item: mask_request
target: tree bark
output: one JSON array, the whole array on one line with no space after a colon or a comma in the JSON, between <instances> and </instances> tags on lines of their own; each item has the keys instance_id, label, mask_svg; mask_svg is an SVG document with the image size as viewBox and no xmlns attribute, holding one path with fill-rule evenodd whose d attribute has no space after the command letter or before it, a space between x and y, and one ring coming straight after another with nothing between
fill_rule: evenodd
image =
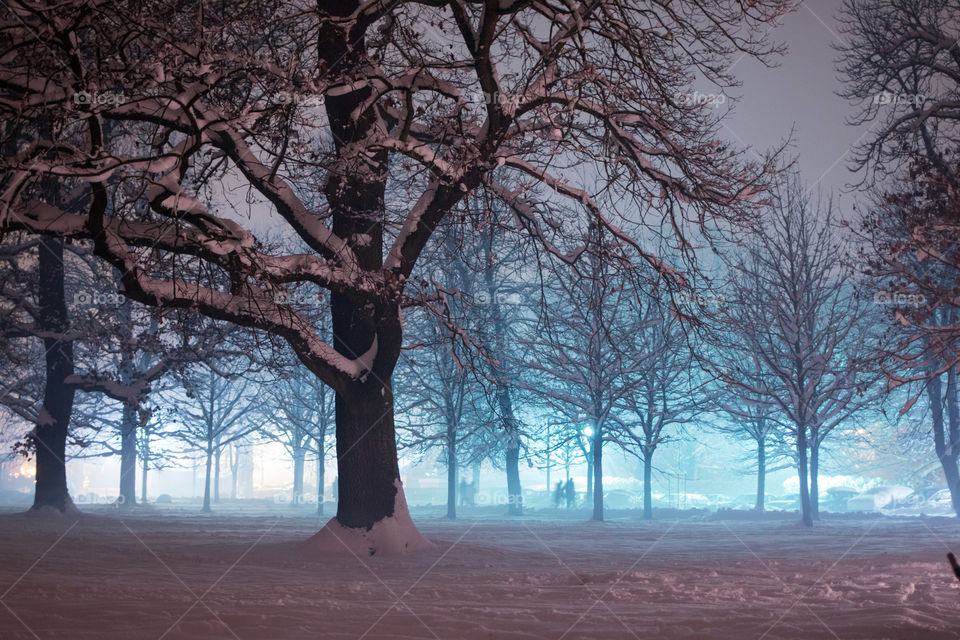
<instances>
[{"instance_id":1,"label":"tree bark","mask_svg":"<svg viewBox=\"0 0 960 640\"><path fill-rule=\"evenodd\" d=\"M45 381L43 403L31 439L35 449L36 471L34 509L52 507L62 512L75 508L67 490L65 462L65 447L75 394L74 386L65 384L66 378L74 373L73 342L47 336L43 341L45 353ZM65 299L65 270L63 262L63 240L44 236L39 243L38 272L39 280L38 301L43 329L61 335L67 330L69 323Z\"/></svg>"},{"instance_id":2,"label":"tree bark","mask_svg":"<svg viewBox=\"0 0 960 640\"><path fill-rule=\"evenodd\" d=\"M765 507L765 486L766 464L765 439L758 440L757 459L758 468L757 479L757 492L755 506L755 511L764 511Z\"/></svg>"},{"instance_id":3,"label":"tree bark","mask_svg":"<svg viewBox=\"0 0 960 640\"><path fill-rule=\"evenodd\" d=\"M136 409L128 403L124 403L122 408L121 427L121 450L120 481L118 503L121 507L136 506L136 477L137 455L137 432L138 422Z\"/></svg>"},{"instance_id":4,"label":"tree bark","mask_svg":"<svg viewBox=\"0 0 960 640\"><path fill-rule=\"evenodd\" d=\"M800 488L801 507L802 523L807 526L812 526L813 522L808 482L808 458L807 451L808 447L806 426L798 426L796 430L796 440L798 455L798 472Z\"/></svg>"},{"instance_id":5,"label":"tree bark","mask_svg":"<svg viewBox=\"0 0 960 640\"><path fill-rule=\"evenodd\" d=\"M338 496L337 521L346 527L369 528L379 521L393 516L399 485L399 471L395 438L392 388L372 378L366 381L353 383L346 392L337 394L335 406L337 435L338 469Z\"/></svg>"},{"instance_id":6,"label":"tree bark","mask_svg":"<svg viewBox=\"0 0 960 640\"><path fill-rule=\"evenodd\" d=\"M602 427L598 425L593 440L592 448L593 464L593 474L594 478L593 485L594 492L593 497L593 511L592 520L602 522L604 518L603 487L602 482Z\"/></svg>"},{"instance_id":7,"label":"tree bark","mask_svg":"<svg viewBox=\"0 0 960 640\"><path fill-rule=\"evenodd\" d=\"M644 457L644 504L643 517L648 520L652 519L652 461L654 450L645 448L643 453Z\"/></svg>"}]
</instances>

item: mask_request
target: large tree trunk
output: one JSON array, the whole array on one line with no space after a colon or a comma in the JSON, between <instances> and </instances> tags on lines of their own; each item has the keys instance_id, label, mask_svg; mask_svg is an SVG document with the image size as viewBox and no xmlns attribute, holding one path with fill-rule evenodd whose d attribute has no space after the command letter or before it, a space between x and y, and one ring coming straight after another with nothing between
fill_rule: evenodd
<instances>
[{"instance_id":1,"label":"large tree trunk","mask_svg":"<svg viewBox=\"0 0 960 640\"><path fill-rule=\"evenodd\" d=\"M653 448L646 447L643 452L644 458L644 498L643 517L648 520L652 518L652 459L654 452Z\"/></svg>"},{"instance_id":2,"label":"large tree trunk","mask_svg":"<svg viewBox=\"0 0 960 640\"><path fill-rule=\"evenodd\" d=\"M598 426L595 433L592 446L593 464L593 474L594 478L593 487L594 491L593 500L593 511L592 520L602 522L604 518L603 489L602 482L602 428Z\"/></svg>"},{"instance_id":3,"label":"large tree trunk","mask_svg":"<svg viewBox=\"0 0 960 640\"><path fill-rule=\"evenodd\" d=\"M74 386L65 384L65 379L74 373L74 364L72 342L51 336L44 338L46 380L42 406L31 439L35 448L36 476L34 509L51 507L63 512L74 508L67 489L65 462L65 447L75 394ZM39 279L38 298L41 322L45 330L58 334L65 332L69 326L65 298L65 280L62 240L43 236L39 245L38 272Z\"/></svg>"},{"instance_id":4,"label":"large tree trunk","mask_svg":"<svg viewBox=\"0 0 960 640\"><path fill-rule=\"evenodd\" d=\"M136 477L137 455L137 431L138 423L136 409L128 403L124 403L122 408L121 427L121 448L120 481L118 502L119 506L136 506Z\"/></svg>"},{"instance_id":5,"label":"large tree trunk","mask_svg":"<svg viewBox=\"0 0 960 640\"><path fill-rule=\"evenodd\" d=\"M305 502L305 497L303 488L304 484L304 476L305 450L301 447L295 447L293 454L293 459L294 465L293 474L292 505L299 506Z\"/></svg>"},{"instance_id":6,"label":"large tree trunk","mask_svg":"<svg viewBox=\"0 0 960 640\"><path fill-rule=\"evenodd\" d=\"M755 506L755 510L760 511L764 511L765 507L765 486L766 464L765 439L758 440L757 457L758 470L757 473L757 492Z\"/></svg>"},{"instance_id":7,"label":"large tree trunk","mask_svg":"<svg viewBox=\"0 0 960 640\"><path fill-rule=\"evenodd\" d=\"M312 539L319 547L342 551L345 545L354 553L399 552L428 546L409 517L400 479L396 448L391 377L403 343L399 305L400 283L384 284L377 296L351 292L331 292L330 301L334 350L352 361L375 349L370 369L358 378L337 380L335 404L339 499L336 518ZM359 86L354 89L327 93L323 100L337 158L327 173L324 195L329 206L333 232L350 243L359 269L380 278L383 274L385 191L388 169L388 153L381 151L357 155L354 144L378 133L378 112L364 107L372 92L371 86ZM327 21L317 34L321 73L347 81L348 70L367 67L364 34L349 31L335 21ZM346 18L360 6L357 0L325 4L324 10Z\"/></svg>"},{"instance_id":8,"label":"large tree trunk","mask_svg":"<svg viewBox=\"0 0 960 640\"><path fill-rule=\"evenodd\" d=\"M798 426L796 432L796 442L798 454L798 473L800 489L801 507L802 523L807 526L812 526L813 522L808 482L808 457L807 452L808 448L806 427Z\"/></svg>"},{"instance_id":9,"label":"large tree trunk","mask_svg":"<svg viewBox=\"0 0 960 640\"><path fill-rule=\"evenodd\" d=\"M213 461L213 452L212 443L208 443L206 450L205 467L205 473L204 492L202 512L211 512L211 480Z\"/></svg>"},{"instance_id":10,"label":"large tree trunk","mask_svg":"<svg viewBox=\"0 0 960 640\"><path fill-rule=\"evenodd\" d=\"M457 481L458 469L456 445L456 429L447 428L447 435L447 517L451 519L456 519Z\"/></svg>"}]
</instances>

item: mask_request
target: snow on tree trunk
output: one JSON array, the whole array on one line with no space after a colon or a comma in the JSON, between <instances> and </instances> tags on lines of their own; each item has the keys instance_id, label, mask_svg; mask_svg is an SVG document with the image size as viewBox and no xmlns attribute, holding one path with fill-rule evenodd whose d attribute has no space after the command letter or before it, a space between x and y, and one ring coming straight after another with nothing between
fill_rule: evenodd
<instances>
[{"instance_id":1,"label":"snow on tree trunk","mask_svg":"<svg viewBox=\"0 0 960 640\"><path fill-rule=\"evenodd\" d=\"M51 336L44 339L46 374L42 407L31 439L35 448L36 472L34 509L51 508L61 512L75 509L67 489L65 462L65 449L69 423L74 401L75 387L65 384L65 379L74 373L73 342ZM39 282L38 301L45 330L58 335L68 329L68 323L64 284L63 244L62 239L43 237L40 242L38 264Z\"/></svg>"}]
</instances>

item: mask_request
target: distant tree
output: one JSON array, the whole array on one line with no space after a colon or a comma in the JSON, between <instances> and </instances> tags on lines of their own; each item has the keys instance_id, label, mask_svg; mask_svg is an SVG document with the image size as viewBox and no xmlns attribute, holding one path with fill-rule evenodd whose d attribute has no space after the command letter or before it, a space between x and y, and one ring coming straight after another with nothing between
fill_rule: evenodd
<instances>
[{"instance_id":1,"label":"distant tree","mask_svg":"<svg viewBox=\"0 0 960 640\"><path fill-rule=\"evenodd\" d=\"M743 244L743 252L730 261L730 282L725 289L719 327L713 334L720 343L715 350L720 380L779 414L796 442L803 523L810 526L818 516L819 450L825 438L839 427L870 408L878 394L876 386L881 376L875 355L878 335L875 302L858 300L832 218L831 205L815 206L796 177L790 176L772 191L770 209Z\"/></svg>"},{"instance_id":2,"label":"distant tree","mask_svg":"<svg viewBox=\"0 0 960 640\"><path fill-rule=\"evenodd\" d=\"M667 308L667 303L646 292L645 299L637 311L637 322L618 338L628 357L629 381L622 396L617 403L621 409L610 436L627 451L638 452L644 463L644 518L652 519L652 482L653 456L658 447L679 435L700 416L716 407L717 395L709 377L698 366L680 320Z\"/></svg>"},{"instance_id":3,"label":"distant tree","mask_svg":"<svg viewBox=\"0 0 960 640\"><path fill-rule=\"evenodd\" d=\"M264 418L263 436L282 444L294 462L291 504L298 505L310 502L304 492L304 479L305 463L309 454L316 456L318 466L317 485L317 513L322 515L324 511L325 460L331 444L334 421L334 393L299 363L291 361L281 375L274 381L264 387L268 400L262 407L260 411Z\"/></svg>"},{"instance_id":4,"label":"distant tree","mask_svg":"<svg viewBox=\"0 0 960 640\"><path fill-rule=\"evenodd\" d=\"M840 29L844 44L837 47L841 55L839 71L845 82L841 95L858 104L860 109L850 122L856 125L871 123L871 135L857 149L855 165L867 170L866 179L875 184L873 178L900 177L907 163L922 155L938 173L956 185L958 177L955 155L960 148L960 58L956 44L960 38L960 0L845 0L839 13Z\"/></svg>"},{"instance_id":5,"label":"distant tree","mask_svg":"<svg viewBox=\"0 0 960 640\"><path fill-rule=\"evenodd\" d=\"M207 512L211 511L212 490L219 495L220 458L227 445L244 438L261 426L253 419L253 409L258 405L258 395L255 383L244 377L247 367L245 363L233 360L195 365L179 372L177 376L183 388L183 398L174 400L177 404L178 427L170 435L186 444L190 449L201 452L205 467L204 490L202 511Z\"/></svg>"}]
</instances>

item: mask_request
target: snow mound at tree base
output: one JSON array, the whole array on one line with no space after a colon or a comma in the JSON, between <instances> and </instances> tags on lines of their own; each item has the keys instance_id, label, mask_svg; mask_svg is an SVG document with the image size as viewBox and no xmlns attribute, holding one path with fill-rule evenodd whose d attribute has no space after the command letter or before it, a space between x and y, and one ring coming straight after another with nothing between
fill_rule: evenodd
<instances>
[{"instance_id":1,"label":"snow mound at tree base","mask_svg":"<svg viewBox=\"0 0 960 640\"><path fill-rule=\"evenodd\" d=\"M66 516L73 516L80 515L81 511L75 505L72 500L68 498L65 503L63 511L52 505L33 506L25 513L31 516L38 517L58 518Z\"/></svg>"},{"instance_id":2,"label":"snow mound at tree base","mask_svg":"<svg viewBox=\"0 0 960 640\"><path fill-rule=\"evenodd\" d=\"M376 522L370 529L349 527L344 526L334 518L329 521L319 532L306 541L306 546L312 551L339 553L351 552L359 556L402 554L433 549L435 545L422 536L409 515L401 483L398 479L393 515Z\"/></svg>"}]
</instances>

